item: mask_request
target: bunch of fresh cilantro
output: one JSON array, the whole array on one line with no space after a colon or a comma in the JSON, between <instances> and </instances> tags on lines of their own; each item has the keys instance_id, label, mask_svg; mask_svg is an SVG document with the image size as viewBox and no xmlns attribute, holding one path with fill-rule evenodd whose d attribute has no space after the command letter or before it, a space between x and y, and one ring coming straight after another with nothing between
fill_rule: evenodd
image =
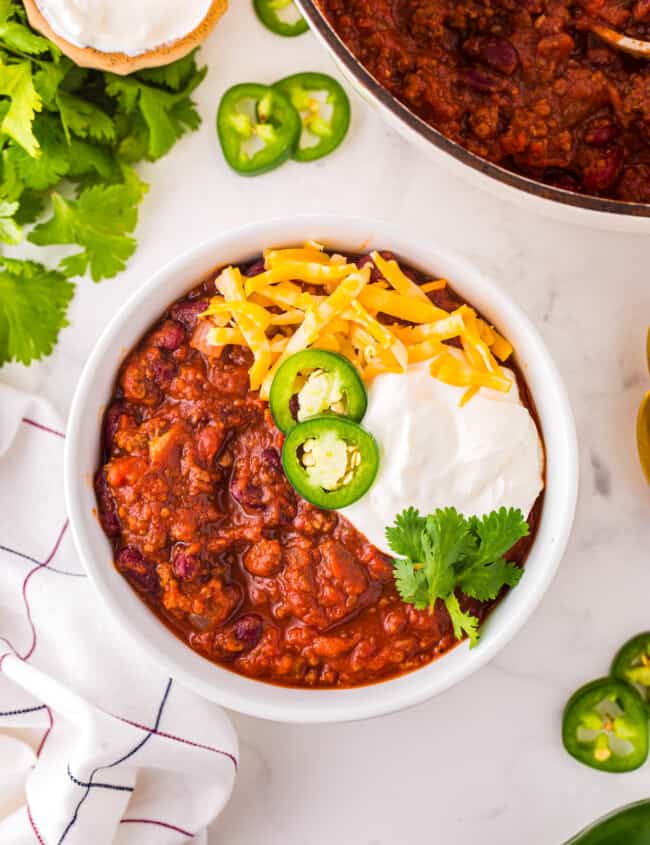
<instances>
[{"instance_id":1,"label":"bunch of fresh cilantro","mask_svg":"<svg viewBox=\"0 0 650 845\"><path fill-rule=\"evenodd\" d=\"M89 273L95 282L121 272L137 246L132 234L137 224L138 207L148 187L138 179L132 165L141 160L155 161L165 155L186 131L197 129L201 120L189 96L205 77L206 69L198 69L194 54L166 67L144 71L128 77L82 69L63 56L56 46L30 29L22 4L16 0L0 0L0 243L15 246L25 239L39 246L62 244L80 247L51 270L39 263L0 256L0 364L14 360L27 364L52 352L60 330L67 325L66 312L75 288L70 279Z\"/></svg>"},{"instance_id":2,"label":"bunch of fresh cilantro","mask_svg":"<svg viewBox=\"0 0 650 845\"><path fill-rule=\"evenodd\" d=\"M453 508L439 509L425 518L412 506L397 516L394 525L386 529L386 537L390 547L399 557L393 561L396 587L402 599L420 610L432 610L437 600L443 601L449 613L457 640L468 635L472 648L479 640L479 620L460 608L456 590L481 602L495 599L504 586L515 587L523 572L518 566L505 560L504 555L523 537L528 535L529 527L520 510L502 508L483 517L464 517Z\"/></svg>"}]
</instances>

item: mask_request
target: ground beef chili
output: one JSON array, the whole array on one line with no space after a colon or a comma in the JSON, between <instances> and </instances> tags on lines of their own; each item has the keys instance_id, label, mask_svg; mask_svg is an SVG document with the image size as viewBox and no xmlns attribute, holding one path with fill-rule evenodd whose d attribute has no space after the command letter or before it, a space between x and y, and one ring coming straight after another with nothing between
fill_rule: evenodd
<instances>
[{"instance_id":1,"label":"ground beef chili","mask_svg":"<svg viewBox=\"0 0 650 845\"><path fill-rule=\"evenodd\" d=\"M103 423L102 462L95 479L99 518L114 547L115 566L159 618L194 649L212 661L247 676L281 684L309 687L348 687L382 680L423 666L456 644L447 612L440 601L431 615L401 601L395 590L390 559L368 542L346 519L331 511L321 511L300 498L285 479L280 458L283 436L274 425L267 403L249 390L248 371L253 357L247 348L226 345L210 359L191 346L191 339L199 315L216 289L210 280L176 302L125 359ZM532 533L511 551L510 559L524 563L541 509L541 496L530 517ZM430 294L438 306L452 310L461 303L448 288ZM483 620L493 605L464 599L461 604ZM533 413L534 408L521 373L517 372L522 399ZM248 267L249 275L259 270L259 263Z\"/></svg>"},{"instance_id":2,"label":"ground beef chili","mask_svg":"<svg viewBox=\"0 0 650 845\"><path fill-rule=\"evenodd\" d=\"M650 203L650 64L607 46L589 30L595 22L637 38L650 39L650 3L646 0L317 0L343 41L383 86L443 134L479 156L537 180L573 191L634 202Z\"/></svg>"}]
</instances>

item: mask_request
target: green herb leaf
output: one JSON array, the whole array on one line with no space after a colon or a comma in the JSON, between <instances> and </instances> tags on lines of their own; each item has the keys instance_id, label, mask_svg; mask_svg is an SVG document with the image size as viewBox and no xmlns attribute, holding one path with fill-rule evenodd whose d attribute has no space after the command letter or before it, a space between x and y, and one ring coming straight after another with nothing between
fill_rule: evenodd
<instances>
[{"instance_id":1,"label":"green herb leaf","mask_svg":"<svg viewBox=\"0 0 650 845\"><path fill-rule=\"evenodd\" d=\"M478 640L478 620L461 609L456 592L460 591L470 598L488 602L495 599L504 587L515 587L522 576L522 569L502 557L523 537L528 536L529 528L520 511L502 508L481 518L475 517L466 518L453 508L440 509L425 518L412 506L397 516L394 525L386 528L386 536L391 549L399 555L393 562L396 587L403 600L421 610L428 608L431 613L437 601L442 599L450 615L456 637L468 636L473 646Z\"/></svg>"},{"instance_id":2,"label":"green herb leaf","mask_svg":"<svg viewBox=\"0 0 650 845\"><path fill-rule=\"evenodd\" d=\"M501 558L489 564L479 563L470 565L459 574L457 583L458 587L467 595L482 601L492 600L496 598L504 586L513 587L517 585L523 573L521 568Z\"/></svg>"},{"instance_id":3,"label":"green herb leaf","mask_svg":"<svg viewBox=\"0 0 650 845\"><path fill-rule=\"evenodd\" d=\"M147 188L128 165L144 159L154 160L165 154L184 133L198 127L200 119L189 96L206 74L197 68L194 53L173 64L126 78L78 67L29 25L23 4L17 0L0 0L0 243L16 244L23 238L23 227L37 222L51 205L51 215L28 233L29 240L36 245L73 244L82 249L63 259L57 272L34 262L0 258L0 365L9 360L28 362L52 351L74 287L64 279L89 272L95 281L122 271L137 245L132 235L138 220L138 207Z\"/></svg>"},{"instance_id":4,"label":"green herb leaf","mask_svg":"<svg viewBox=\"0 0 650 845\"><path fill-rule=\"evenodd\" d=\"M429 604L428 589L428 584L426 576L422 569L415 569L409 560L399 558L394 560L394 575L396 587L399 594L404 601L413 605L418 609L423 610L427 608Z\"/></svg>"},{"instance_id":5,"label":"green herb leaf","mask_svg":"<svg viewBox=\"0 0 650 845\"><path fill-rule=\"evenodd\" d=\"M94 103L68 93L61 91L56 94L56 101L64 131L69 142L71 133L85 139L89 137L101 143L112 143L116 137L115 125L111 117Z\"/></svg>"},{"instance_id":6,"label":"green herb leaf","mask_svg":"<svg viewBox=\"0 0 650 845\"><path fill-rule=\"evenodd\" d=\"M26 365L51 353L61 329L68 324L66 317L67 307L74 293L74 285L61 274L35 262L0 258L0 365L9 361L17 361Z\"/></svg>"},{"instance_id":7,"label":"green herb leaf","mask_svg":"<svg viewBox=\"0 0 650 845\"><path fill-rule=\"evenodd\" d=\"M68 173L70 166L70 160L69 149L59 121L51 115L43 114L36 118L33 125L33 130L38 142L42 154L37 157L33 157L21 147L15 144L11 144L8 150L8 157L15 168L20 179L26 187L36 190L44 190L56 184Z\"/></svg>"},{"instance_id":8,"label":"green herb leaf","mask_svg":"<svg viewBox=\"0 0 650 845\"><path fill-rule=\"evenodd\" d=\"M421 517L417 509L410 507L395 517L395 525L385 528L385 534L390 548L398 555L409 558L413 561L420 561L423 556L421 537L425 524L425 518Z\"/></svg>"},{"instance_id":9,"label":"green herb leaf","mask_svg":"<svg viewBox=\"0 0 650 845\"><path fill-rule=\"evenodd\" d=\"M42 246L56 244L77 244L84 247L83 251L62 260L61 267L67 276L82 275L89 270L94 281L115 276L125 268L126 262L134 252L137 243L129 234L136 228L138 215L137 206L147 189L131 170L124 184L106 186L98 185L84 190L78 200L68 200L58 193L52 195L53 217L35 227L28 237L31 242Z\"/></svg>"},{"instance_id":10,"label":"green herb leaf","mask_svg":"<svg viewBox=\"0 0 650 845\"><path fill-rule=\"evenodd\" d=\"M35 89L33 81L31 62L26 62L10 65L0 63L0 94L10 98L11 104L0 126L0 130L13 139L31 156L37 156L39 152L38 142L32 131L32 124L36 112L40 111L42 107L42 101Z\"/></svg>"},{"instance_id":11,"label":"green herb leaf","mask_svg":"<svg viewBox=\"0 0 650 845\"><path fill-rule=\"evenodd\" d=\"M188 98L193 91L205 77L208 69L204 68L193 72L182 90L171 92L143 82L134 77L119 77L108 74L107 94L118 99L122 112L134 121L122 140L122 145L128 149L132 144L130 139L134 134L138 141L138 149L142 148L142 139L146 132L146 155L152 162L166 154L180 137L189 129L196 129L199 118Z\"/></svg>"},{"instance_id":12,"label":"green herb leaf","mask_svg":"<svg viewBox=\"0 0 650 845\"><path fill-rule=\"evenodd\" d=\"M22 230L16 223L13 218L17 211L19 206L19 202L9 202L0 200L0 241L7 244L16 245L22 241Z\"/></svg>"},{"instance_id":13,"label":"green herb leaf","mask_svg":"<svg viewBox=\"0 0 650 845\"><path fill-rule=\"evenodd\" d=\"M458 639L462 639L465 635L470 639L470 649L477 645L480 638L478 629L479 625L479 620L471 614L462 611L457 597L453 592L445 599L445 605L450 616L454 630L454 636Z\"/></svg>"},{"instance_id":14,"label":"green herb leaf","mask_svg":"<svg viewBox=\"0 0 650 845\"><path fill-rule=\"evenodd\" d=\"M471 530L478 542L478 547L473 557L474 562L491 563L504 555L522 538L529 535L529 526L520 510L503 507L480 518L472 517L470 521Z\"/></svg>"}]
</instances>

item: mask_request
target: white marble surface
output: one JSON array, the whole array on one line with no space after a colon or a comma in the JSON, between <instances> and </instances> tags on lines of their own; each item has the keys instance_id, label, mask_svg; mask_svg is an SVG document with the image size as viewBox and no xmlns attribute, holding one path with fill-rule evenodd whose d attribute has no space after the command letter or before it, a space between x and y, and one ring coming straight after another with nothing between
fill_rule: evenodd
<instances>
[{"instance_id":1,"label":"white marble surface","mask_svg":"<svg viewBox=\"0 0 650 845\"><path fill-rule=\"evenodd\" d=\"M289 42L270 35L257 24L246 0L237 1L204 52L211 73L197 94L205 121L201 132L184 140L166 161L142 171L153 187L144 204L138 235L141 245L127 272L114 281L80 283L70 322L53 357L28 371L9 366L0 372L1 379L39 391L66 412L78 374L99 332L116 309L161 263L221 229L264 216L319 211L367 214L389 219L458 250L499 280L537 323L566 380L578 422L582 484L574 534L561 570L540 608L511 645L485 669L448 693L410 711L364 723L310 728L280 726L234 715L242 746L241 772L231 804L214 826L212 842L235 845L404 845L436 839L463 845L476 841L506 845L558 845L581 825L613 807L649 794L649 768L617 778L577 766L562 750L559 733L560 712L568 694L579 684L606 671L612 654L625 638L650 626L648 599L650 592L650 495L636 462L633 418L642 393L650 384L644 361L645 330L650 322L650 238L568 228L498 201L449 176L391 132L361 100L353 98L354 120L348 141L335 155L313 166L290 165L259 179L243 180L226 169L215 139L214 112L224 87L248 78L271 81L286 73L310 69L334 70L310 34Z\"/></svg>"}]
</instances>

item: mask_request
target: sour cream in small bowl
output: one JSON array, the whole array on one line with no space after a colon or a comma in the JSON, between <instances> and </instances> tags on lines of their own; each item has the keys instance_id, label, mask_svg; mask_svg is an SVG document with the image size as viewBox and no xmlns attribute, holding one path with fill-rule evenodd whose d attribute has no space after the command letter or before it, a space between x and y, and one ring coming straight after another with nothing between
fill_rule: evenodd
<instances>
[{"instance_id":1,"label":"sour cream in small bowl","mask_svg":"<svg viewBox=\"0 0 650 845\"><path fill-rule=\"evenodd\" d=\"M478 270L440 245L402 232L384 222L327 216L310 216L255 223L221 235L185 253L161 270L132 297L109 324L86 365L73 402L66 445L65 474L66 497L75 543L91 581L114 616L177 679L200 694L234 710L271 720L311 723L351 720L381 715L421 702L456 684L490 660L516 634L542 598L562 558L573 520L578 482L576 434L569 402L559 374L534 327L508 296ZM438 507L455 505L461 511L487 512L497 505L512 505L527 513L544 484L544 503L520 584L506 595L483 624L480 645L470 650L467 641L417 670L370 685L350 688L316 689L265 683L236 673L199 655L164 626L113 565L113 550L98 521L92 480L101 460L99 449L101 424L125 351L133 348L167 308L215 270L228 265L244 265L256 259L265 247L294 247L308 241L317 241L346 256L360 255L376 248L390 251L403 262L430 277L442 277L510 341L515 351L513 367L522 375L533 402L523 403L515 388L505 396L477 395L458 413L462 390L436 382L427 371L414 366L406 376L378 375L369 392L369 407L362 424L372 431L384 453L374 488L345 514L355 527L386 552L382 530L404 506L415 505L427 513ZM499 443L490 432L500 431Z\"/></svg>"}]
</instances>

